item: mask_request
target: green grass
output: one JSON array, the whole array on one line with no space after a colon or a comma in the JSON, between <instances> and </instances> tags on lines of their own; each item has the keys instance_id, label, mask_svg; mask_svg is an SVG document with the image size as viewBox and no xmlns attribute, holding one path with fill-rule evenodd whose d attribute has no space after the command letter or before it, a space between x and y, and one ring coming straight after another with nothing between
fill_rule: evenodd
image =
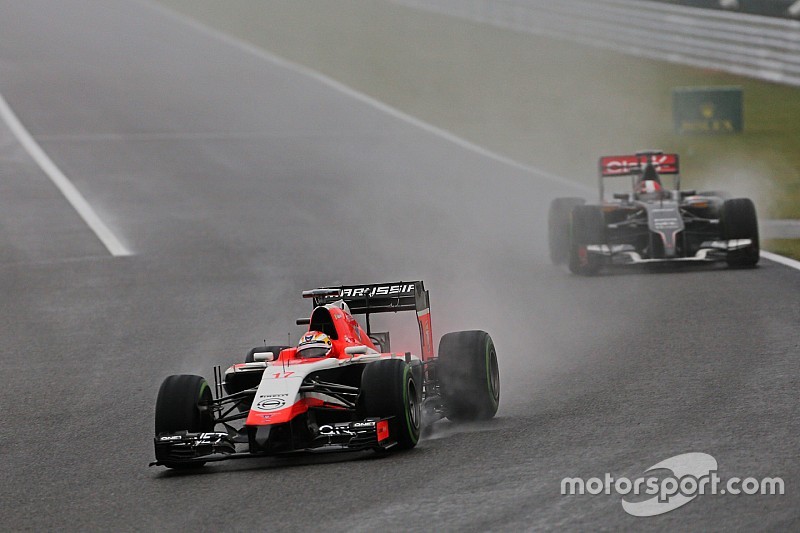
<instances>
[{"instance_id":1,"label":"green grass","mask_svg":"<svg viewBox=\"0 0 800 533\"><path fill-rule=\"evenodd\" d=\"M800 239L770 239L762 242L761 244L763 248L773 252L787 257L791 257L796 259L800 259Z\"/></svg>"},{"instance_id":2,"label":"green grass","mask_svg":"<svg viewBox=\"0 0 800 533\"><path fill-rule=\"evenodd\" d=\"M630 152L644 148L660 148L681 153L684 188L726 189L736 195L753 197L762 218L800 218L800 89L721 73L636 58L409 9L378 0L160 0L167 5L286 58L311 67L406 112L512 158L591 185L596 183L596 162L599 155ZM719 136L679 136L672 131L672 87L692 86L739 85L744 89L744 134Z\"/></svg>"}]
</instances>

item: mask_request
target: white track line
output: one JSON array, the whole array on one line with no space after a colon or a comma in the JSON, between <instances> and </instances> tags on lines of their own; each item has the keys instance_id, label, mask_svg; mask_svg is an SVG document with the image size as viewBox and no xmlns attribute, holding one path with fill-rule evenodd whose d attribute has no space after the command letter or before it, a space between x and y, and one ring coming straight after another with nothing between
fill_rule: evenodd
<instances>
[{"instance_id":1,"label":"white track line","mask_svg":"<svg viewBox=\"0 0 800 533\"><path fill-rule=\"evenodd\" d=\"M800 261L789 258L770 252L762 250L760 253L761 257L769 260L800 271Z\"/></svg>"},{"instance_id":2,"label":"white track line","mask_svg":"<svg viewBox=\"0 0 800 533\"><path fill-rule=\"evenodd\" d=\"M342 93L367 104L391 116L410 124L468 150L514 168L530 173L590 195L596 193L592 188L578 184L568 179L528 165L523 164L479 146L450 132L418 119L307 67L277 56L237 38L210 27L196 20L150 0L139 0L145 5L202 33L207 34L227 44L279 66L314 79ZM800 270L800 262L770 252L762 251L761 256L769 260Z\"/></svg>"},{"instance_id":3,"label":"white track line","mask_svg":"<svg viewBox=\"0 0 800 533\"><path fill-rule=\"evenodd\" d=\"M118 257L133 255L119 240L102 221L74 185L60 170L32 137L13 112L1 94L0 97L0 117L27 152L61 192L67 200L104 245L112 256Z\"/></svg>"},{"instance_id":4,"label":"white track line","mask_svg":"<svg viewBox=\"0 0 800 533\"><path fill-rule=\"evenodd\" d=\"M313 79L338 91L356 100L360 101L393 117L441 138L455 145L508 166L537 176L584 193L594 193L594 189L578 184L571 180L532 166L524 164L473 143L452 133L403 112L389 105L352 88L317 71L273 54L235 37L208 26L190 17L151 0L140 0L141 3L183 24L233 47L286 69Z\"/></svg>"}]
</instances>

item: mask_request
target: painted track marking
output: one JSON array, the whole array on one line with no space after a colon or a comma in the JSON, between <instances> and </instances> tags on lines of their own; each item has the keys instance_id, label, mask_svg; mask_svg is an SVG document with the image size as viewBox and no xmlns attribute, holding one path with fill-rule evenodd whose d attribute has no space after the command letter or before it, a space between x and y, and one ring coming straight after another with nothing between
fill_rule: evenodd
<instances>
[{"instance_id":1,"label":"painted track marking","mask_svg":"<svg viewBox=\"0 0 800 533\"><path fill-rule=\"evenodd\" d=\"M88 226L96 235L113 257L132 256L132 252L127 249L99 217L91 206L74 185L53 162L33 138L14 113L2 95L0 95L0 116L15 137L40 168L49 178Z\"/></svg>"},{"instance_id":2,"label":"painted track marking","mask_svg":"<svg viewBox=\"0 0 800 533\"><path fill-rule=\"evenodd\" d=\"M595 194L594 190L586 186L578 184L568 179L517 161L484 148L443 129L403 112L312 69L275 55L233 36L208 26L190 17L151 0L138 0L143 4L185 25L231 46L281 67L314 79L350 97L365 103L393 117L410 124L463 148L501 163L584 193ZM761 251L761 257L800 270L800 262L769 252Z\"/></svg>"},{"instance_id":3,"label":"painted track marking","mask_svg":"<svg viewBox=\"0 0 800 533\"><path fill-rule=\"evenodd\" d=\"M770 252L762 250L760 253L761 257L794 269L800 271L800 261L789 258Z\"/></svg>"},{"instance_id":4,"label":"painted track marking","mask_svg":"<svg viewBox=\"0 0 800 533\"><path fill-rule=\"evenodd\" d=\"M263 49L204 24L183 14L151 0L138 0L143 4L199 32L210 36L226 44L278 66L315 80L349 97L364 103L384 113L474 153L483 156L511 167L584 193L594 193L593 189L579 184L571 180L532 166L524 164L480 146L454 134L410 115L327 76L317 71L273 54Z\"/></svg>"}]
</instances>

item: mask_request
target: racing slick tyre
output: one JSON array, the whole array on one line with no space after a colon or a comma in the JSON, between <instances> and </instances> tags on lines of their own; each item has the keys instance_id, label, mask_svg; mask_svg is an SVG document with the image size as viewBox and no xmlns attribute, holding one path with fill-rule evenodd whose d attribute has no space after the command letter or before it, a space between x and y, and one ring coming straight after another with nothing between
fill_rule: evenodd
<instances>
[{"instance_id":1,"label":"racing slick tyre","mask_svg":"<svg viewBox=\"0 0 800 533\"><path fill-rule=\"evenodd\" d=\"M446 333L440 340L436 371L445 407L447 418L456 422L465 421L488 420L494 416L498 408L500 396L499 369L495 347L489 334L479 330Z\"/></svg>"},{"instance_id":2,"label":"racing slick tyre","mask_svg":"<svg viewBox=\"0 0 800 533\"><path fill-rule=\"evenodd\" d=\"M559 265L567 263L569 258L570 236L570 218L572 209L576 206L585 204L585 200L581 198L566 197L553 199L549 207L548 220L548 236L549 250L551 262L555 265Z\"/></svg>"},{"instance_id":3,"label":"racing slick tyre","mask_svg":"<svg viewBox=\"0 0 800 533\"><path fill-rule=\"evenodd\" d=\"M254 357L255 353L272 352L276 358L277 358L282 350L289 348L289 346L279 345L273 345L271 346L261 346L253 348L249 351L245 358L245 363L250 363L254 362Z\"/></svg>"},{"instance_id":4,"label":"racing slick tyre","mask_svg":"<svg viewBox=\"0 0 800 533\"><path fill-rule=\"evenodd\" d=\"M760 248L758 224L755 206L749 198L727 200L723 203L721 214L722 235L724 240L748 239L752 241L751 245L743 249L728 252L727 262L730 267L753 267L758 263L760 256Z\"/></svg>"},{"instance_id":5,"label":"racing slick tyre","mask_svg":"<svg viewBox=\"0 0 800 533\"><path fill-rule=\"evenodd\" d=\"M173 375L166 378L159 389L155 412L155 435L171 434L183 431L194 433L213 432L215 424L210 406L213 399L210 386L203 377L195 375ZM164 466L171 468L191 468L201 466L203 462L192 462L188 463L163 461Z\"/></svg>"},{"instance_id":6,"label":"racing slick tyre","mask_svg":"<svg viewBox=\"0 0 800 533\"><path fill-rule=\"evenodd\" d=\"M384 359L367 364L362 375L359 403L366 417L390 418L390 436L394 437L397 444L393 449L402 450L413 448L419 440L421 428L421 418L420 399L421 385L415 378L412 366L400 359Z\"/></svg>"},{"instance_id":7,"label":"racing slick tyre","mask_svg":"<svg viewBox=\"0 0 800 533\"><path fill-rule=\"evenodd\" d=\"M569 253L569 270L575 274L587 276L597 274L602 264L602 257L595 254L590 254L587 250L588 245L606 244L605 221L601 206L591 205L580 205L573 208L571 216L570 248Z\"/></svg>"}]
</instances>

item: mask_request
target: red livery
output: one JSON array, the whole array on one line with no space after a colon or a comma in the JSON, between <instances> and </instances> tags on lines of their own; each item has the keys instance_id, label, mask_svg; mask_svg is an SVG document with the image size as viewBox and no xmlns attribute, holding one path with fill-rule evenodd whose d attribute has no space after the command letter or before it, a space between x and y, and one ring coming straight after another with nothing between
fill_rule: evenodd
<instances>
[{"instance_id":1,"label":"red livery","mask_svg":"<svg viewBox=\"0 0 800 533\"><path fill-rule=\"evenodd\" d=\"M444 417L457 421L479 420L493 417L499 405L499 372L496 353L491 337L481 330L448 333L440 339L438 355L434 355L429 296L421 281L314 289L302 294L314 302L312 314L295 322L309 327L296 346L267 345L250 350L244 362L230 366L224 373L216 366L214 393L201 375L171 375L162 383L156 404L155 441L155 464L175 468L198 466L208 461L324 449L357 450L401 450L416 446L422 426ZM371 314L414 310L420 333L421 356L391 350L389 332L372 332L370 322ZM354 318L359 315L366 317L364 327Z\"/></svg>"},{"instance_id":2,"label":"red livery","mask_svg":"<svg viewBox=\"0 0 800 533\"><path fill-rule=\"evenodd\" d=\"M659 174L679 174L679 158L678 154L654 154L648 159L647 153L639 153L634 155L612 156L607 156L601 157L599 165L601 176L622 176L642 173L646 165L650 162Z\"/></svg>"}]
</instances>

